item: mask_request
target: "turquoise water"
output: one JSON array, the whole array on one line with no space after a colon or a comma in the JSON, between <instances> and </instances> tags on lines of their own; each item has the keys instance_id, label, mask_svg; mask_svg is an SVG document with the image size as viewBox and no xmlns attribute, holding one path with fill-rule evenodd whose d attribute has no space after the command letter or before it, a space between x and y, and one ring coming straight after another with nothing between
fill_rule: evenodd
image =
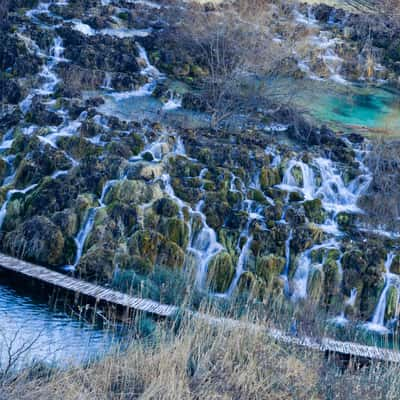
<instances>
[{"instance_id":1,"label":"turquoise water","mask_svg":"<svg viewBox=\"0 0 400 400\"><path fill-rule=\"evenodd\" d=\"M283 88L290 93L292 103L298 107L319 123L325 123L335 128L347 130L355 129L367 133L376 133L400 134L400 92L393 89L369 85L339 85L329 82L306 80L275 80L269 88L273 91L276 84L277 92ZM110 96L106 96L106 103L98 109L105 114L118 116L124 119L142 119L161 120L173 122L178 122L181 126L189 128L209 127L209 116L201 113L193 112L181 108L169 111L163 111L161 102L152 96L132 97L117 100Z\"/></svg>"},{"instance_id":2,"label":"turquoise water","mask_svg":"<svg viewBox=\"0 0 400 400\"><path fill-rule=\"evenodd\" d=\"M363 87L351 85L338 87L332 84L322 83L310 83L309 87L302 86L298 92L294 102L305 110L320 122L329 123L338 127L359 129L369 131L379 131L394 134L400 133L400 93L388 88L380 87Z\"/></svg>"}]
</instances>

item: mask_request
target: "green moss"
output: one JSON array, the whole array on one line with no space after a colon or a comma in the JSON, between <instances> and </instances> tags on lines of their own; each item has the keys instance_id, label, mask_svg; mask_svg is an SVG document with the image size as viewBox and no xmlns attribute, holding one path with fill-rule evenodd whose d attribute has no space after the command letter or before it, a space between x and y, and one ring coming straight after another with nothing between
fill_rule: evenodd
<instances>
[{"instance_id":1,"label":"green moss","mask_svg":"<svg viewBox=\"0 0 400 400\"><path fill-rule=\"evenodd\" d=\"M237 230L231 229L226 229L224 228L219 231L219 240L220 242L232 257L234 257L236 253L237 249L237 243L239 234Z\"/></svg>"},{"instance_id":2,"label":"green moss","mask_svg":"<svg viewBox=\"0 0 400 400\"><path fill-rule=\"evenodd\" d=\"M181 220L177 218L168 218L161 221L159 229L162 234L169 240L177 244L184 249L187 246L189 238L189 229L186 223Z\"/></svg>"},{"instance_id":3,"label":"green moss","mask_svg":"<svg viewBox=\"0 0 400 400\"><path fill-rule=\"evenodd\" d=\"M179 212L179 208L177 204L172 200L169 198L165 198L165 197L158 200L153 203L153 210L159 215L165 217L173 217L177 216Z\"/></svg>"},{"instance_id":4,"label":"green moss","mask_svg":"<svg viewBox=\"0 0 400 400\"><path fill-rule=\"evenodd\" d=\"M267 204L267 202L264 195L261 191L257 190L251 190L249 194L249 197L250 199L260 203L264 203Z\"/></svg>"},{"instance_id":5,"label":"green moss","mask_svg":"<svg viewBox=\"0 0 400 400\"><path fill-rule=\"evenodd\" d=\"M303 204L303 205L307 218L312 222L320 224L324 222L325 217L325 213L322 207L322 202L319 198L307 201L306 200Z\"/></svg>"},{"instance_id":6,"label":"green moss","mask_svg":"<svg viewBox=\"0 0 400 400\"><path fill-rule=\"evenodd\" d=\"M325 302L327 306L330 306L333 302L334 297L338 295L339 292L340 278L339 270L337 262L333 259L329 259L325 261L323 266L324 276L324 288Z\"/></svg>"},{"instance_id":7,"label":"green moss","mask_svg":"<svg viewBox=\"0 0 400 400\"><path fill-rule=\"evenodd\" d=\"M299 202L304 200L304 194L299 191L294 191L289 193L289 201L292 202Z\"/></svg>"},{"instance_id":8,"label":"green moss","mask_svg":"<svg viewBox=\"0 0 400 400\"><path fill-rule=\"evenodd\" d=\"M129 17L129 13L127 12L119 12L117 16L118 16L118 18L122 20L127 21Z\"/></svg>"},{"instance_id":9,"label":"green moss","mask_svg":"<svg viewBox=\"0 0 400 400\"><path fill-rule=\"evenodd\" d=\"M337 215L336 220L340 228L345 230L351 228L354 224L355 220L355 216L356 215L343 212L342 212Z\"/></svg>"},{"instance_id":10,"label":"green moss","mask_svg":"<svg viewBox=\"0 0 400 400\"><path fill-rule=\"evenodd\" d=\"M265 282L271 282L272 277L279 275L283 271L285 264L285 258L277 256L273 254L269 254L271 255L261 257L257 261L256 268L256 272L257 276L262 278Z\"/></svg>"},{"instance_id":11,"label":"green moss","mask_svg":"<svg viewBox=\"0 0 400 400\"><path fill-rule=\"evenodd\" d=\"M105 198L106 205L115 201L120 203L133 206L138 205L145 204L163 197L163 193L159 183L147 183L141 180L123 180L114 185L107 194Z\"/></svg>"},{"instance_id":12,"label":"green moss","mask_svg":"<svg viewBox=\"0 0 400 400\"><path fill-rule=\"evenodd\" d=\"M260 183L262 190L265 190L270 187L279 184L281 181L281 179L278 168L263 167L261 170L260 177Z\"/></svg>"},{"instance_id":13,"label":"green moss","mask_svg":"<svg viewBox=\"0 0 400 400\"><path fill-rule=\"evenodd\" d=\"M303 185L303 176L301 168L294 166L291 171L292 175L296 182L298 186L302 187Z\"/></svg>"},{"instance_id":14,"label":"green moss","mask_svg":"<svg viewBox=\"0 0 400 400\"><path fill-rule=\"evenodd\" d=\"M142 153L142 157L145 161L152 162L154 159L153 154L150 152L146 151L143 155Z\"/></svg>"},{"instance_id":15,"label":"green moss","mask_svg":"<svg viewBox=\"0 0 400 400\"><path fill-rule=\"evenodd\" d=\"M222 252L217 255L213 258L209 264L208 269L208 277L207 277L210 288L212 291L220 293L224 292L228 289L231 282L234 276L235 272L231 257L228 253Z\"/></svg>"},{"instance_id":16,"label":"green moss","mask_svg":"<svg viewBox=\"0 0 400 400\"><path fill-rule=\"evenodd\" d=\"M128 248L131 255L140 257L147 260L152 264L156 264L172 268L178 268L182 266L184 261L184 251L175 243L166 239L163 235L157 232L148 230L141 230L136 232L128 241Z\"/></svg>"},{"instance_id":17,"label":"green moss","mask_svg":"<svg viewBox=\"0 0 400 400\"><path fill-rule=\"evenodd\" d=\"M398 305L399 293L397 288L393 286L391 286L388 291L387 296L387 303L385 313L385 319L388 320L392 319L398 316Z\"/></svg>"},{"instance_id":18,"label":"green moss","mask_svg":"<svg viewBox=\"0 0 400 400\"><path fill-rule=\"evenodd\" d=\"M322 272L318 269L314 269L312 272L307 285L307 290L309 295L312 300L316 302L320 302L323 295L324 295L323 286L323 276Z\"/></svg>"},{"instance_id":19,"label":"green moss","mask_svg":"<svg viewBox=\"0 0 400 400\"><path fill-rule=\"evenodd\" d=\"M396 274L400 275L400 255L397 254L393 260L391 267L391 272Z\"/></svg>"}]
</instances>

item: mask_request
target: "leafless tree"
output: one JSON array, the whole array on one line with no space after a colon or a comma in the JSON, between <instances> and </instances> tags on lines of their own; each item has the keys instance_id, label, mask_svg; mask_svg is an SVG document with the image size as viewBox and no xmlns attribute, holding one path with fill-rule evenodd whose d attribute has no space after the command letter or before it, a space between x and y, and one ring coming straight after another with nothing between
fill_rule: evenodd
<instances>
[{"instance_id":1,"label":"leafless tree","mask_svg":"<svg viewBox=\"0 0 400 400\"><path fill-rule=\"evenodd\" d=\"M212 116L212 124L214 128L222 121L237 113L247 113L250 109L262 108L276 96L282 96L283 92L271 84L289 65L288 60L292 53L287 41L283 47L276 38L274 19L279 11L276 4L263 0L241 1L232 4L228 3L206 10L202 7L196 6L188 7L183 13L178 35L184 49L191 53L206 70L204 76L196 83L202 95L202 99Z\"/></svg>"},{"instance_id":2,"label":"leafless tree","mask_svg":"<svg viewBox=\"0 0 400 400\"><path fill-rule=\"evenodd\" d=\"M0 373L3 378L8 376L29 353L37 346L40 339L43 333L42 331L37 332L31 339L27 340L21 340L21 334L23 327L16 329L13 333L9 335L2 329L0 329L1 347L1 353L4 360L2 361L3 363L0 367Z\"/></svg>"},{"instance_id":3,"label":"leafless tree","mask_svg":"<svg viewBox=\"0 0 400 400\"><path fill-rule=\"evenodd\" d=\"M368 195L363 198L361 206L367 212L366 214L370 222L376 225L395 230L400 230L400 142L380 137L372 142L372 148L368 156L367 161L368 166L371 171L373 178Z\"/></svg>"}]
</instances>

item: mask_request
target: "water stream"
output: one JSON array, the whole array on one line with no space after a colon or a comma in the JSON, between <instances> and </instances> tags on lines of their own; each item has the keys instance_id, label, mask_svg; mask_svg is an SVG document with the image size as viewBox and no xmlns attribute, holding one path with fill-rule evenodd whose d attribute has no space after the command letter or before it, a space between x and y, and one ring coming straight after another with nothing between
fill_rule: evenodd
<instances>
[{"instance_id":1,"label":"water stream","mask_svg":"<svg viewBox=\"0 0 400 400\"><path fill-rule=\"evenodd\" d=\"M375 331L379 333L385 333L389 332L388 328L385 325L385 315L387 303L387 296L389 291L392 286L398 288L400 287L400 277L390 272L390 270L394 259L397 254L390 252L387 256L385 263L385 272L384 277L385 283L372 317L371 321L364 325L369 330ZM397 299L397 306L399 302L399 299Z\"/></svg>"}]
</instances>

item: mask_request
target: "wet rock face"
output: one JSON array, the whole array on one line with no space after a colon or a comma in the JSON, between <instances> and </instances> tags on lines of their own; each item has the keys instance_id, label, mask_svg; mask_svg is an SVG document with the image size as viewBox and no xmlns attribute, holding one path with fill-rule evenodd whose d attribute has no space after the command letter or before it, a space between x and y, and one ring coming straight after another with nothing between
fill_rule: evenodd
<instances>
[{"instance_id":1,"label":"wet rock face","mask_svg":"<svg viewBox=\"0 0 400 400\"><path fill-rule=\"evenodd\" d=\"M9 104L0 110L0 239L2 251L48 266L73 266L78 277L110 285L119 270L130 276L152 279L158 267L181 274L205 293L234 294L251 292L257 301L273 296L287 296L297 302L309 301L333 314L345 311L348 317L370 319L381 293L384 281L386 251L382 240L375 240L358 232L357 195L366 170L355 157L364 151L362 137L354 134L342 140L330 128L314 126L288 107L280 107L273 117L289 126L287 130L266 130L263 109L257 115L257 123L244 123L234 129L184 129L175 122L167 123L165 108L149 120L143 120L140 110L131 113L131 120L122 120L107 109L110 97L124 105L136 101L138 92L127 94L147 83L157 83L156 65L164 74L153 94L164 102L169 101L168 86L176 78L186 82L183 106L204 112L207 107L199 94L190 90L207 73L203 60L189 57L191 48L177 53L178 43L169 42L164 22L156 21L165 10L156 13L144 4L124 2L125 10L96 1L70 0L67 5L54 4L34 17L14 15L16 28L23 20L25 40L10 32L0 34L7 46L0 46L0 85L2 101ZM149 37L139 38L99 34L99 30L116 26L124 29L153 27ZM388 295L387 318L395 314L397 294L393 288ZM331 19L332 9L322 6L315 11L319 20ZM90 35L79 32L74 24L79 21L90 26ZM400 263L395 258L391 272L400 274ZM345 303L357 289L357 296L352 304ZM196 116L184 112L185 118L194 123ZM159 101L148 96L149 103Z\"/></svg>"},{"instance_id":2,"label":"wet rock face","mask_svg":"<svg viewBox=\"0 0 400 400\"><path fill-rule=\"evenodd\" d=\"M4 235L2 242L2 250L14 256L22 258L30 261L34 261L44 265L53 266L58 266L63 265L66 261L66 254L64 253L65 243L63 235L60 229L48 219L44 217L35 217L26 221L15 230Z\"/></svg>"},{"instance_id":3,"label":"wet rock face","mask_svg":"<svg viewBox=\"0 0 400 400\"><path fill-rule=\"evenodd\" d=\"M9 74L8 78L13 77L26 77L38 73L40 66L42 62L40 58L30 53L23 41L18 39L18 37L8 32L2 32L0 29L0 67L1 71L5 71Z\"/></svg>"}]
</instances>

